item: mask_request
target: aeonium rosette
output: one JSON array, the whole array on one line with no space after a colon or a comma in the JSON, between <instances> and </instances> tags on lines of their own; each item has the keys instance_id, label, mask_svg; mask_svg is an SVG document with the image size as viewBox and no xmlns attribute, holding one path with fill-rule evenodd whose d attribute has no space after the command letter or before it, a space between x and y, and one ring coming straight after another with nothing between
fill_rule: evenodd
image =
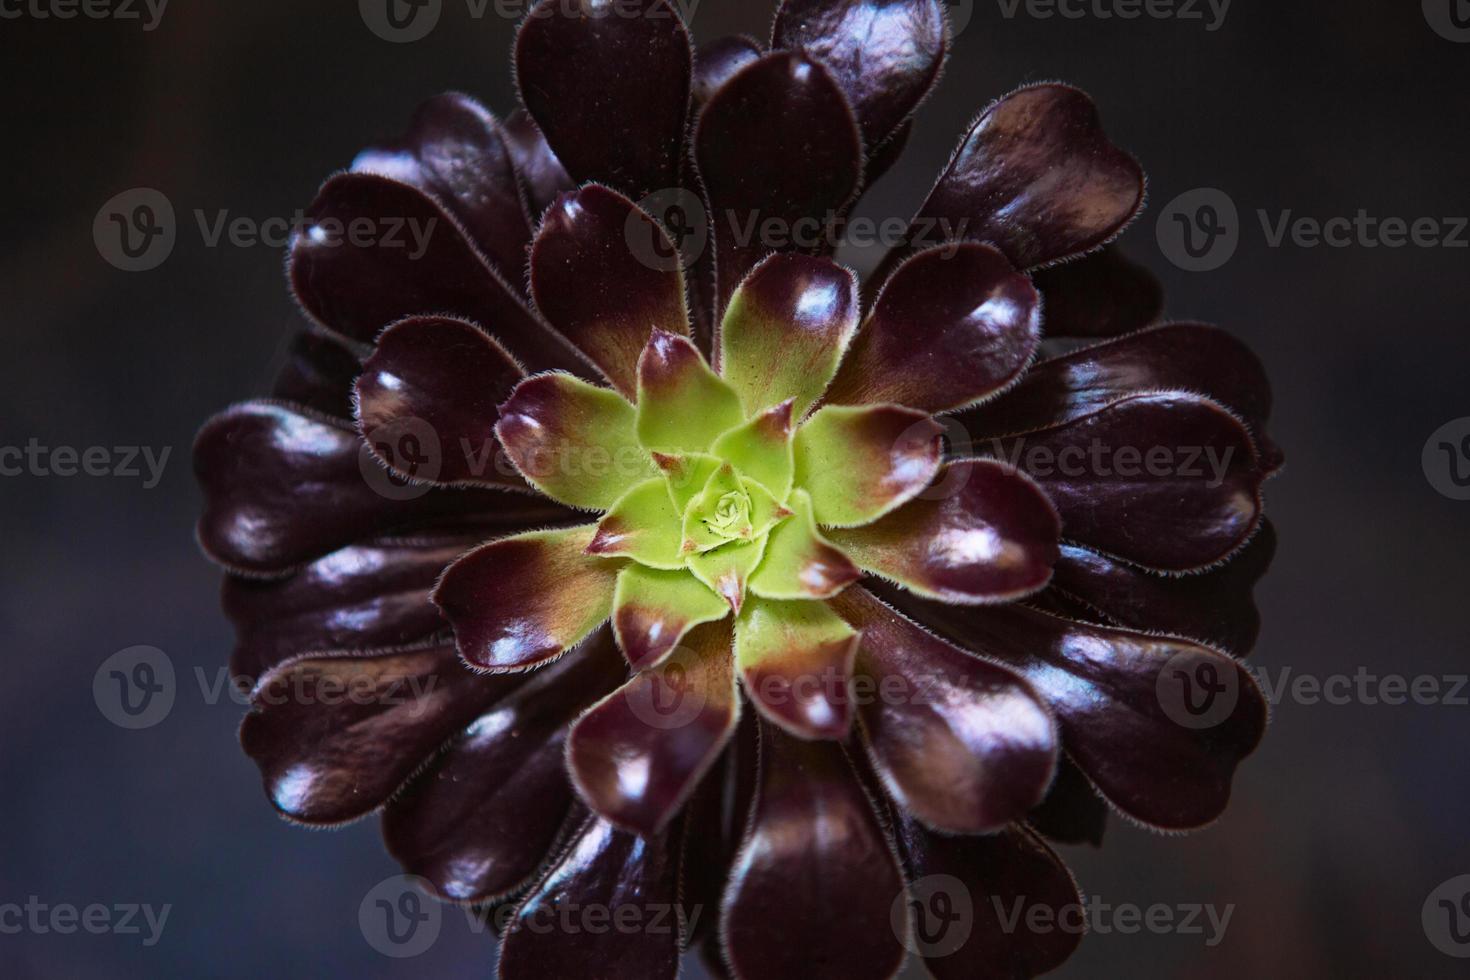
<instances>
[{"instance_id":1,"label":"aeonium rosette","mask_svg":"<svg viewBox=\"0 0 1470 980\"><path fill-rule=\"evenodd\" d=\"M199 542L226 571L224 606L239 635L231 665L252 692L241 739L279 813L310 826L337 826L380 811L388 850L434 895L483 909L502 908L501 977L672 980L688 947L737 980L889 980L912 950L938 978L1020 978L1056 968L1078 945L1076 931L1027 927L1079 907L1079 888L1050 842L1099 844L1111 812L1170 832L1207 826L1226 809L1234 773L1265 730L1265 699L1242 664L1260 629L1251 591L1273 556L1260 488L1283 460L1266 431L1272 400L1262 365L1242 343L1213 326L1163 321L1159 284L1109 245L1143 207L1143 171L1107 138L1091 99L1063 83L1025 85L976 116L903 237L863 285L831 256L832 229L898 157L949 48L942 0L782 0L768 45L730 36L695 47L671 0L540 0L518 30L514 69L522 106L501 119L464 94L428 100L404 137L369 149L323 185L289 254L290 285L309 318L269 399L233 406L203 427L194 454L206 501ZM696 201L708 221L686 266L654 201ZM434 229L413 254L381 236L314 234L361 225ZM632 928L564 928L567 909L599 910ZM923 910L962 911L963 929L933 930ZM677 909L671 928L648 926L656 908Z\"/></svg>"}]
</instances>

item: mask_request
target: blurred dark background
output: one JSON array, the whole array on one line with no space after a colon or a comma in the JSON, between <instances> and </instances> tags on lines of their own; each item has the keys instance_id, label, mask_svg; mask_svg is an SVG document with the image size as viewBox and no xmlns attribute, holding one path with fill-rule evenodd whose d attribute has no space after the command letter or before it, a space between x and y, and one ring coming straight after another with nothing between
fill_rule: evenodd
<instances>
[{"instance_id":1,"label":"blurred dark background","mask_svg":"<svg viewBox=\"0 0 1470 980\"><path fill-rule=\"evenodd\" d=\"M162 480L25 476L0 478L0 631L0 902L171 904L163 935L0 934L0 973L14 977L382 977L491 975L495 944L451 914L436 945L419 959L391 961L365 943L356 918L362 895L398 867L383 853L374 820L330 834L296 830L275 817L234 737L242 707L201 693L196 668L213 684L232 642L217 605L218 573L196 553L191 530L200 503L187 459L194 431L214 410L265 390L298 318L282 278L280 249L205 246L192 213L290 217L363 144L399 132L418 100L448 88L472 92L501 114L515 104L507 56L514 21L448 0L437 30L418 43L387 44L368 30L354 2L170 4L153 31L143 20L39 19L17 2L0 19L0 119L5 191L0 202L0 310L5 346L0 445L170 447ZM869 194L863 214L909 215L976 109L1019 83L1061 77L1091 92L1110 131L1151 173L1150 206L1122 242L1166 281L1170 316L1221 322L1260 352L1276 383L1275 433L1291 462L1267 492L1282 547L1259 593L1266 626L1254 661L1269 674L1449 676L1470 671L1466 610L1470 505L1435 491L1420 461L1431 432L1470 413L1470 248L1270 246L1256 216L1448 218L1468 215L1470 46L1440 34L1453 2L1236 0L1219 26L1206 2L1200 20L1006 17L998 0L955 5L969 21L904 161ZM1225 939L1212 948L1199 935L1091 935L1060 977L1431 977L1464 975L1465 963L1436 949L1420 921L1430 891L1470 869L1470 707L1286 702L1235 783L1234 804L1219 825L1191 837L1160 837L1115 821L1104 849L1064 848L1087 893L1114 903L1236 905ZM139 185L163 191L180 214L177 248L159 269L129 274L106 263L93 242L93 218L108 198ZM112 725L93 702L93 674L112 653L138 644L166 650L178 673L178 697L166 721L138 732ZM1162 206L1201 186L1224 190L1241 211L1239 251L1219 270L1197 274L1171 266L1154 238ZM764 0L702 0L691 19L696 36L765 31L771 14Z\"/></svg>"}]
</instances>

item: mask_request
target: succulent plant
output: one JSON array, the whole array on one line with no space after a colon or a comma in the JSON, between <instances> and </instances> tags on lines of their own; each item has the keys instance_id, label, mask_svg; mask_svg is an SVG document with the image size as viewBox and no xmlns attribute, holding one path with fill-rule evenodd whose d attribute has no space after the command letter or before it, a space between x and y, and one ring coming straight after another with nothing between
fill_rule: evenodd
<instances>
[{"instance_id":1,"label":"succulent plant","mask_svg":"<svg viewBox=\"0 0 1470 980\"><path fill-rule=\"evenodd\" d=\"M1002 909L1076 905L1077 886L1048 842L1100 842L1109 805L1139 823L1175 831L1206 825L1224 811L1234 770L1263 734L1266 703L1242 664L1258 628L1249 592L1272 556L1259 488L1282 461L1265 432L1270 388L1250 351L1213 326L1161 322L1158 285L1108 245L1143 206L1143 172L1105 137L1090 99L1065 84L1028 85L991 105L974 122L902 240L863 286L826 245L859 196L895 159L948 50L939 0L785 0L768 47L730 37L696 48L668 0L543 0L520 27L515 56L523 107L502 121L462 94L429 100L404 138L369 150L323 186L288 260L296 296L311 319L271 399L237 405L205 425L195 455L207 502L199 540L228 573L224 603L241 636L232 664L253 691L241 738L280 813L309 825L339 825L382 809L388 849L442 899L505 909L502 977L673 977L689 945L741 980L893 977L911 948L936 977L1029 977L1057 966L1078 943L1076 933L1007 928ZM967 909L963 935L938 938L923 920L937 883L957 882ZM632 909L638 928L590 930L555 925L566 908ZM433 229L418 255L378 237L326 234L362 222ZM703 212L706 248L692 250L657 203ZM805 224L822 232L810 248L738 232ZM664 930L639 913L662 904L680 913Z\"/></svg>"}]
</instances>

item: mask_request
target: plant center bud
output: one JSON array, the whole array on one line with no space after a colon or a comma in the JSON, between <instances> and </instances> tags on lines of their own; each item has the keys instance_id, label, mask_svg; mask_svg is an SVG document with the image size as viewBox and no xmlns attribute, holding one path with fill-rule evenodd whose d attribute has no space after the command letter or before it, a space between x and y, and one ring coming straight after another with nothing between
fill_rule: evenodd
<instances>
[{"instance_id":1,"label":"plant center bud","mask_svg":"<svg viewBox=\"0 0 1470 980\"><path fill-rule=\"evenodd\" d=\"M743 491L730 491L720 496L709 514L703 518L704 524L715 534L727 540L732 540L750 537L752 532L751 517L751 502L748 494Z\"/></svg>"}]
</instances>

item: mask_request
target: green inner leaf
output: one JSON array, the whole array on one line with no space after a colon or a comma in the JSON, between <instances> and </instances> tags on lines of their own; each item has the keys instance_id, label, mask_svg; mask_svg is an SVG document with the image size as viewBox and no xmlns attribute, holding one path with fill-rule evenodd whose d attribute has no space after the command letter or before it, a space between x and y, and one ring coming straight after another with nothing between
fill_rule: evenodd
<instances>
[{"instance_id":1,"label":"green inner leaf","mask_svg":"<svg viewBox=\"0 0 1470 980\"><path fill-rule=\"evenodd\" d=\"M766 548L766 537L760 537L754 541L730 543L702 553L688 556L688 566L693 575L724 598L732 609L739 611L744 600L745 588L751 574L759 564Z\"/></svg>"},{"instance_id":2,"label":"green inner leaf","mask_svg":"<svg viewBox=\"0 0 1470 980\"><path fill-rule=\"evenodd\" d=\"M755 595L770 599L804 599L827 598L838 593L858 577L858 568L818 532L810 497L803 489L793 491L789 504L795 516L776 526L770 533L763 561L748 583L750 589Z\"/></svg>"},{"instance_id":3,"label":"green inner leaf","mask_svg":"<svg viewBox=\"0 0 1470 980\"><path fill-rule=\"evenodd\" d=\"M722 435L714 444L711 451L714 455L732 464L744 475L760 482L779 500L784 501L791 491L795 470L792 441L792 403L788 400Z\"/></svg>"},{"instance_id":4,"label":"green inner leaf","mask_svg":"<svg viewBox=\"0 0 1470 980\"><path fill-rule=\"evenodd\" d=\"M613 623L621 649L631 654L657 652L659 660L673 649L694 626L722 619L731 612L728 602L683 568L676 571L661 571L630 563L619 574L613 599ZM654 665L650 662L635 664L639 669Z\"/></svg>"},{"instance_id":5,"label":"green inner leaf","mask_svg":"<svg viewBox=\"0 0 1470 980\"><path fill-rule=\"evenodd\" d=\"M737 661L742 670L757 668L768 662L787 663L799 662L815 649L848 640L857 633L823 601L785 601L753 598L736 620L735 647Z\"/></svg>"},{"instance_id":6,"label":"green inner leaf","mask_svg":"<svg viewBox=\"0 0 1470 980\"><path fill-rule=\"evenodd\" d=\"M597 534L588 548L589 553L611 557L626 557L650 567L662 569L678 569L684 564L679 531L679 517L670 500L664 479L654 478L638 485L620 498L598 524Z\"/></svg>"},{"instance_id":7,"label":"green inner leaf","mask_svg":"<svg viewBox=\"0 0 1470 980\"><path fill-rule=\"evenodd\" d=\"M704 452L723 433L741 424L744 418L739 397L727 383L712 371L698 351L686 339L656 332L640 361L636 430L639 441L647 449L668 452Z\"/></svg>"}]
</instances>

